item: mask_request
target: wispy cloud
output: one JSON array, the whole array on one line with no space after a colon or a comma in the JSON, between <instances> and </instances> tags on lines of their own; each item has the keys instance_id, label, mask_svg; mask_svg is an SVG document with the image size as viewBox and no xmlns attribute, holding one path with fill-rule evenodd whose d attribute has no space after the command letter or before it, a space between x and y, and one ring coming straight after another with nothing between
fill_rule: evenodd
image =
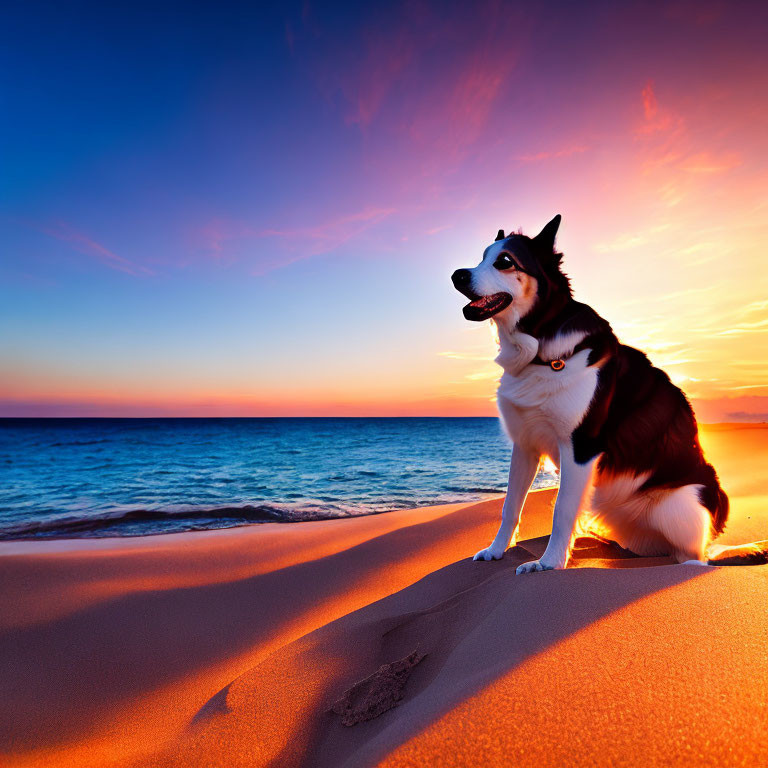
<instances>
[{"instance_id":1,"label":"wispy cloud","mask_svg":"<svg viewBox=\"0 0 768 768\"><path fill-rule=\"evenodd\" d=\"M478 47L446 81L433 86L433 98L420 102L410 118L408 132L413 143L422 149L427 148L433 160L439 159L439 167L444 167L445 163L454 164L464 158L481 137L489 121L492 110L499 97L503 85L514 69L516 58L514 50L508 49L501 55L490 46L484 45Z\"/></svg>"},{"instance_id":2,"label":"wispy cloud","mask_svg":"<svg viewBox=\"0 0 768 768\"><path fill-rule=\"evenodd\" d=\"M768 300L757 300L749 303L740 309L739 312L740 316L750 315L754 313L763 313L768 311Z\"/></svg>"},{"instance_id":3,"label":"wispy cloud","mask_svg":"<svg viewBox=\"0 0 768 768\"><path fill-rule=\"evenodd\" d=\"M426 235L434 235L446 230L451 229L454 225L448 224L446 225L437 226L427 229L425 232Z\"/></svg>"},{"instance_id":4,"label":"wispy cloud","mask_svg":"<svg viewBox=\"0 0 768 768\"><path fill-rule=\"evenodd\" d=\"M608 253L616 251L624 251L633 249L647 244L653 240L659 234L670 228L668 224L660 224L641 232L631 232L619 234L610 241L601 242L594 245L595 251L602 253Z\"/></svg>"},{"instance_id":5,"label":"wispy cloud","mask_svg":"<svg viewBox=\"0 0 768 768\"><path fill-rule=\"evenodd\" d=\"M479 355L450 351L442 351L437 353L438 356L456 360L477 361L488 361L488 355Z\"/></svg>"},{"instance_id":6,"label":"wispy cloud","mask_svg":"<svg viewBox=\"0 0 768 768\"><path fill-rule=\"evenodd\" d=\"M521 163L526 164L535 163L547 160L568 157L589 151L589 147L585 145L575 145L556 150L543 151L533 154L529 154L521 155L519 159Z\"/></svg>"},{"instance_id":7,"label":"wispy cloud","mask_svg":"<svg viewBox=\"0 0 768 768\"><path fill-rule=\"evenodd\" d=\"M681 125L681 118L675 118L667 111L661 111L655 91L655 86L653 82L649 80L642 89L641 94L641 98L643 110L643 122L637 127L637 132L641 134L648 134L660 131L668 131L673 126L677 126Z\"/></svg>"},{"instance_id":8,"label":"wispy cloud","mask_svg":"<svg viewBox=\"0 0 768 768\"><path fill-rule=\"evenodd\" d=\"M395 208L369 206L359 211L330 217L326 220L306 227L268 227L258 228L246 223L217 218L212 219L197 232L198 243L217 263L230 264L236 261L244 261L250 263L252 275L260 275L303 259L329 253L360 236L367 230L395 213ZM243 246L261 240L271 241L279 245L279 253L274 248L256 253Z\"/></svg>"},{"instance_id":9,"label":"wispy cloud","mask_svg":"<svg viewBox=\"0 0 768 768\"><path fill-rule=\"evenodd\" d=\"M243 226L234 225L221 218L213 218L197 231L197 237L203 248L207 252L217 261L230 261L224 254L227 242L233 239L244 236L247 228Z\"/></svg>"},{"instance_id":10,"label":"wispy cloud","mask_svg":"<svg viewBox=\"0 0 768 768\"><path fill-rule=\"evenodd\" d=\"M721 336L726 336L733 337L751 334L764 334L768 333L768 321L755 324L750 327L739 327L730 329L726 329L718 332L714 335Z\"/></svg>"},{"instance_id":11,"label":"wispy cloud","mask_svg":"<svg viewBox=\"0 0 768 768\"><path fill-rule=\"evenodd\" d=\"M368 126L381 109L387 97L403 76L416 51L416 42L407 29L400 29L397 35L387 38L373 36L369 37L365 60L358 70L359 78L349 84L351 106L345 117L346 122L359 125L364 128Z\"/></svg>"},{"instance_id":12,"label":"wispy cloud","mask_svg":"<svg viewBox=\"0 0 768 768\"><path fill-rule=\"evenodd\" d=\"M449 175L470 153L486 151L493 141L481 146L491 119L518 62L530 16L495 1L464 7L443 8L426 2L389 5L385 13L372 7L363 13L364 24L359 34L341 40L330 27L302 51L307 71L330 106L345 124L357 126L364 136L367 148L388 144L384 154L371 152L367 159L373 166L386 161L390 151L400 164L407 164L409 179ZM457 46L457 30L463 41ZM387 172L395 172L388 164Z\"/></svg>"},{"instance_id":13,"label":"wispy cloud","mask_svg":"<svg viewBox=\"0 0 768 768\"><path fill-rule=\"evenodd\" d=\"M684 160L680 164L680 168L685 171L697 174L717 174L725 172L737 167L742 164L741 156L736 152L726 152L719 155L706 151L692 155Z\"/></svg>"},{"instance_id":14,"label":"wispy cloud","mask_svg":"<svg viewBox=\"0 0 768 768\"><path fill-rule=\"evenodd\" d=\"M360 211L331 218L324 222L307 227L276 229L264 229L253 232L255 236L262 238L278 238L293 248L298 246L307 256L316 255L329 252L348 242L395 212L394 208L368 207Z\"/></svg>"},{"instance_id":15,"label":"wispy cloud","mask_svg":"<svg viewBox=\"0 0 768 768\"><path fill-rule=\"evenodd\" d=\"M685 194L685 187L692 182L685 177L723 174L741 165L742 159L740 152L732 148L722 148L720 137L711 137L709 141L716 142L717 146L700 146L703 139L691 131L687 121L682 114L669 107L660 104L653 81L648 81L641 91L642 117L635 130L636 137L644 143L644 170L649 173L663 169L667 174L662 195L670 205L676 205ZM670 171L677 172L677 177L668 175Z\"/></svg>"},{"instance_id":16,"label":"wispy cloud","mask_svg":"<svg viewBox=\"0 0 768 768\"><path fill-rule=\"evenodd\" d=\"M502 372L497 368L478 372L467 374L465 378L471 381L476 381L495 380L500 378Z\"/></svg>"},{"instance_id":17,"label":"wispy cloud","mask_svg":"<svg viewBox=\"0 0 768 768\"><path fill-rule=\"evenodd\" d=\"M102 244L96 241L87 235L75 229L69 224L65 222L58 222L53 225L43 228L44 233L51 237L70 244L73 250L93 258L112 269L135 276L150 276L155 274L152 270L117 254Z\"/></svg>"}]
</instances>

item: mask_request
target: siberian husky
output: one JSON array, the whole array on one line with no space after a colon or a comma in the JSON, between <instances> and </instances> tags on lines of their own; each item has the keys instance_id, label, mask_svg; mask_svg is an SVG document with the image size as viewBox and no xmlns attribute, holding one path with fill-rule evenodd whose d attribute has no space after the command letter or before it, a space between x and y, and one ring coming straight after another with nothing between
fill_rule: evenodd
<instances>
[{"instance_id":1,"label":"siberian husky","mask_svg":"<svg viewBox=\"0 0 768 768\"><path fill-rule=\"evenodd\" d=\"M569 280L561 268L562 254L555 250L555 238L562 217L556 215L536 237L500 232L476 267L454 271L453 284L470 302L462 309L466 319L474 321L492 320L498 328L499 354L496 361L503 370L497 393L498 409L513 450L501 525L491 545L475 554L474 560L498 560L516 538L522 506L542 456L549 456L560 469L560 486L554 509L552 534L542 558L519 566L518 574L566 567L577 526L642 556L670 555L679 562L706 564L710 542L724 529L730 504L713 467L706 461L699 443L697 425L691 406L682 391L640 351L620 343L608 323L590 307L573 299Z\"/></svg>"}]
</instances>

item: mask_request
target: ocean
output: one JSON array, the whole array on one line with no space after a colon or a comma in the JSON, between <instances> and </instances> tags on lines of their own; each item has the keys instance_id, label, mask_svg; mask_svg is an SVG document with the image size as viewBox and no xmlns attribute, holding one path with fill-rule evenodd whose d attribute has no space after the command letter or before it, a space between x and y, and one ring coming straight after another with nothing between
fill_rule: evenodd
<instances>
[{"instance_id":1,"label":"ocean","mask_svg":"<svg viewBox=\"0 0 768 768\"><path fill-rule=\"evenodd\" d=\"M392 510L436 504L481 500L505 492L510 448L496 418L191 418L89 419L0 419L0 539L60 537L131 536L227 527L265 522L292 522L382 513ZM557 475L540 471L533 487L556 485Z\"/></svg>"}]
</instances>

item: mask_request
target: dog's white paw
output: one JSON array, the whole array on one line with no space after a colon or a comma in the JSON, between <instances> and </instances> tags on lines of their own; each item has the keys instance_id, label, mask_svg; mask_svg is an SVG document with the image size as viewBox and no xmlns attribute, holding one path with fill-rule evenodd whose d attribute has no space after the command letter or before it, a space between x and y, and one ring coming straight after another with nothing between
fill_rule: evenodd
<instances>
[{"instance_id":1,"label":"dog's white paw","mask_svg":"<svg viewBox=\"0 0 768 768\"><path fill-rule=\"evenodd\" d=\"M487 561L498 560L502 558L505 550L501 548L492 545L476 553L473 558L474 561Z\"/></svg>"},{"instance_id":2,"label":"dog's white paw","mask_svg":"<svg viewBox=\"0 0 768 768\"><path fill-rule=\"evenodd\" d=\"M555 566L544 564L541 559L521 564L516 570L516 575L518 575L540 571L550 570L554 570Z\"/></svg>"}]
</instances>

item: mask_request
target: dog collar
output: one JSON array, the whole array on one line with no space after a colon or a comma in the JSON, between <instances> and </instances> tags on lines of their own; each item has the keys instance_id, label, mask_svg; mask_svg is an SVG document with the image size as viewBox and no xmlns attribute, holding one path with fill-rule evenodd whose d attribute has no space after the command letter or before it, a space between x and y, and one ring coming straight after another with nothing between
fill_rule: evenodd
<instances>
[{"instance_id":1,"label":"dog collar","mask_svg":"<svg viewBox=\"0 0 768 768\"><path fill-rule=\"evenodd\" d=\"M611 353L607 346L605 338L605 334L598 333L594 333L587 336L578 343L568 355L550 360L541 360L538 355L531 360L529 364L549 366L553 371L563 371L566 365L567 360L582 351L586 349L590 350L590 355L586 360L588 366L597 364ZM594 360L589 360L596 352L597 354Z\"/></svg>"},{"instance_id":2,"label":"dog collar","mask_svg":"<svg viewBox=\"0 0 768 768\"><path fill-rule=\"evenodd\" d=\"M542 365L549 366L552 370L557 371L562 371L565 367L565 360L561 358L554 359L545 361L538 358L538 356L531 360L531 364Z\"/></svg>"}]
</instances>

